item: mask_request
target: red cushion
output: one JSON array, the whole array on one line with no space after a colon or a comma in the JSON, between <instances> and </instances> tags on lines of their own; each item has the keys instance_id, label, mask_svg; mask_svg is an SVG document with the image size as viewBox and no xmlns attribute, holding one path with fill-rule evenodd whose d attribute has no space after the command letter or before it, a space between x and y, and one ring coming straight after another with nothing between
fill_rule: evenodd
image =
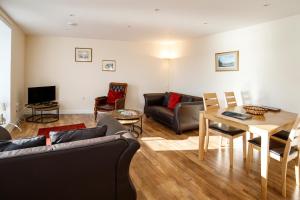
<instances>
[{"instance_id":1,"label":"red cushion","mask_svg":"<svg viewBox=\"0 0 300 200\"><path fill-rule=\"evenodd\" d=\"M179 103L181 99L181 95L180 94L171 92L169 97L168 106L169 109L174 110L175 106L176 108L177 103Z\"/></svg>"},{"instance_id":2,"label":"red cushion","mask_svg":"<svg viewBox=\"0 0 300 200\"><path fill-rule=\"evenodd\" d=\"M107 103L110 104L115 104L115 102L118 98L119 99L123 97L123 92L116 91L110 90L109 91L107 97Z\"/></svg>"}]
</instances>

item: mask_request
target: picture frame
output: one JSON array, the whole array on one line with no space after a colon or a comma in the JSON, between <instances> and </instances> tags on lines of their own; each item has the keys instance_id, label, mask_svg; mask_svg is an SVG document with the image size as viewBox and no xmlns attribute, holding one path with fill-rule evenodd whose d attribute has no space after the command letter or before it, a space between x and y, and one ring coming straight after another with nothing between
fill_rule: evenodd
<instances>
[{"instance_id":1,"label":"picture frame","mask_svg":"<svg viewBox=\"0 0 300 200\"><path fill-rule=\"evenodd\" d=\"M92 62L92 48L80 48L76 47L75 50L75 62Z\"/></svg>"},{"instance_id":2,"label":"picture frame","mask_svg":"<svg viewBox=\"0 0 300 200\"><path fill-rule=\"evenodd\" d=\"M115 72L116 70L116 60L102 60L102 71L104 71Z\"/></svg>"},{"instance_id":3,"label":"picture frame","mask_svg":"<svg viewBox=\"0 0 300 200\"><path fill-rule=\"evenodd\" d=\"M239 51L228 51L230 52L226 52L216 53L215 56L215 68L216 72L229 71L239 71Z\"/></svg>"}]
</instances>

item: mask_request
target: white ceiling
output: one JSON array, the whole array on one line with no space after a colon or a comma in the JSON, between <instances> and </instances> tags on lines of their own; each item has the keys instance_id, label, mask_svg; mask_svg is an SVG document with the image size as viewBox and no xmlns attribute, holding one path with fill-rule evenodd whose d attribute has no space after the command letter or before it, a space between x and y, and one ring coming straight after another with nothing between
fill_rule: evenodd
<instances>
[{"instance_id":1,"label":"white ceiling","mask_svg":"<svg viewBox=\"0 0 300 200\"><path fill-rule=\"evenodd\" d=\"M293 15L300 14L300 0L0 0L0 5L4 11L16 21L27 34L65 36L94 38L114 40L142 40L183 39L194 38L209 34L240 28ZM78 25L70 28L66 23L75 21ZM69 14L74 14L74 17L70 17ZM153 10L160 8L158 12ZM264 6L266 3L271 5Z\"/></svg>"}]
</instances>

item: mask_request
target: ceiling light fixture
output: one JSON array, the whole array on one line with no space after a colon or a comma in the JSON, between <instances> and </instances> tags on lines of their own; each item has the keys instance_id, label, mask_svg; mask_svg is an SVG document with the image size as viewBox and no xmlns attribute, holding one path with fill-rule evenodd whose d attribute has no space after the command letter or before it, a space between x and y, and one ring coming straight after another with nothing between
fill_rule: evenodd
<instances>
[{"instance_id":1,"label":"ceiling light fixture","mask_svg":"<svg viewBox=\"0 0 300 200\"><path fill-rule=\"evenodd\" d=\"M266 3L263 4L264 7L268 7L272 5L271 4L266 2Z\"/></svg>"},{"instance_id":2,"label":"ceiling light fixture","mask_svg":"<svg viewBox=\"0 0 300 200\"><path fill-rule=\"evenodd\" d=\"M206 25L209 23L205 22L202 24Z\"/></svg>"},{"instance_id":3,"label":"ceiling light fixture","mask_svg":"<svg viewBox=\"0 0 300 200\"><path fill-rule=\"evenodd\" d=\"M69 21L68 23L67 21L67 25L70 26L77 26L78 24L74 22Z\"/></svg>"},{"instance_id":4,"label":"ceiling light fixture","mask_svg":"<svg viewBox=\"0 0 300 200\"><path fill-rule=\"evenodd\" d=\"M155 8L154 10L155 12L159 12L161 10L159 8Z\"/></svg>"},{"instance_id":5,"label":"ceiling light fixture","mask_svg":"<svg viewBox=\"0 0 300 200\"><path fill-rule=\"evenodd\" d=\"M126 26L129 28L131 28L131 25Z\"/></svg>"}]
</instances>

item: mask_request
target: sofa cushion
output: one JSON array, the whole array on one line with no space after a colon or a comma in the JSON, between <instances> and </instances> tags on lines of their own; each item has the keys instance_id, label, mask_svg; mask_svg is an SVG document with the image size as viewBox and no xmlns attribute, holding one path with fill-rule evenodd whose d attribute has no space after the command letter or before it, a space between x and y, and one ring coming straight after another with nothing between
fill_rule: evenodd
<instances>
[{"instance_id":1,"label":"sofa cushion","mask_svg":"<svg viewBox=\"0 0 300 200\"><path fill-rule=\"evenodd\" d=\"M114 118L110 115L105 113L101 113L99 117L99 119L97 123L97 127L98 126L108 125L107 126L106 136L115 134L115 133L126 130L124 126L118 122L118 120Z\"/></svg>"},{"instance_id":2,"label":"sofa cushion","mask_svg":"<svg viewBox=\"0 0 300 200\"><path fill-rule=\"evenodd\" d=\"M163 121L169 124L172 124L174 119L174 115L175 115L173 111L165 107L161 106L152 106L149 108L149 112L150 112L152 116L155 116L155 118L161 121Z\"/></svg>"},{"instance_id":3,"label":"sofa cushion","mask_svg":"<svg viewBox=\"0 0 300 200\"><path fill-rule=\"evenodd\" d=\"M45 146L46 144L46 137L44 136L36 136L36 137L20 139L13 140L3 141L0 142L0 152L9 151L15 150L28 148L41 146Z\"/></svg>"},{"instance_id":4,"label":"sofa cushion","mask_svg":"<svg viewBox=\"0 0 300 200\"><path fill-rule=\"evenodd\" d=\"M168 108L172 110L174 110L174 109L178 103L179 103L181 99L181 95L177 93L170 93L169 101L168 104Z\"/></svg>"},{"instance_id":5,"label":"sofa cushion","mask_svg":"<svg viewBox=\"0 0 300 200\"><path fill-rule=\"evenodd\" d=\"M168 105L170 93L169 92L165 92L163 102L163 106L167 107Z\"/></svg>"},{"instance_id":6,"label":"sofa cushion","mask_svg":"<svg viewBox=\"0 0 300 200\"><path fill-rule=\"evenodd\" d=\"M11 140L12 139L10 134L4 127L0 126L0 140L4 141Z\"/></svg>"},{"instance_id":7,"label":"sofa cushion","mask_svg":"<svg viewBox=\"0 0 300 200\"><path fill-rule=\"evenodd\" d=\"M181 102L193 102L193 97L191 96L186 95L182 95Z\"/></svg>"},{"instance_id":8,"label":"sofa cushion","mask_svg":"<svg viewBox=\"0 0 300 200\"><path fill-rule=\"evenodd\" d=\"M80 129L76 130L68 131L54 132L50 132L51 144L57 144L62 143L75 141L89 139L105 136L107 130L107 126L105 125L103 126L101 126L93 128Z\"/></svg>"}]
</instances>

